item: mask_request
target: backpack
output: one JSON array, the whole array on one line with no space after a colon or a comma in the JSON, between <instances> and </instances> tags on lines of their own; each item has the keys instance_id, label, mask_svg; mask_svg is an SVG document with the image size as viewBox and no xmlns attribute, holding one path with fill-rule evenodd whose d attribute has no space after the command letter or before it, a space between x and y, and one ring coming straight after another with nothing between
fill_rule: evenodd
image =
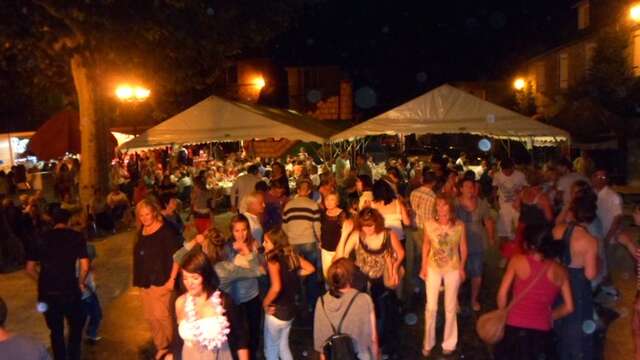
<instances>
[{"instance_id":1,"label":"backpack","mask_svg":"<svg viewBox=\"0 0 640 360\"><path fill-rule=\"evenodd\" d=\"M354 347L353 339L349 335L341 333L342 324L345 318L356 298L361 292L357 292L350 301L345 311L342 316L337 329L331 322L326 312L323 296L320 298L323 311L332 329L333 334L326 339L323 346L323 353L326 359L327 360L353 360L358 359Z\"/></svg>"}]
</instances>

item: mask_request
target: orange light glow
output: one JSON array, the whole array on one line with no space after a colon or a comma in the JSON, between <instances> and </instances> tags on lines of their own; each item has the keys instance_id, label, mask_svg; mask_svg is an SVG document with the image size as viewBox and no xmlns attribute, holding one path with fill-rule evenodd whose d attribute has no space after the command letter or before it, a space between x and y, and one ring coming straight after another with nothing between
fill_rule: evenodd
<instances>
[{"instance_id":1,"label":"orange light glow","mask_svg":"<svg viewBox=\"0 0 640 360\"><path fill-rule=\"evenodd\" d=\"M629 10L629 16L632 21L636 22L640 22L640 3L636 3L632 5Z\"/></svg>"},{"instance_id":2,"label":"orange light glow","mask_svg":"<svg viewBox=\"0 0 640 360\"><path fill-rule=\"evenodd\" d=\"M127 84L123 84L116 87L115 94L118 99L122 101L143 101L147 99L150 95L150 90L141 86L132 86Z\"/></svg>"},{"instance_id":3,"label":"orange light glow","mask_svg":"<svg viewBox=\"0 0 640 360\"><path fill-rule=\"evenodd\" d=\"M263 89L266 84L266 83L265 79L261 76L258 77L257 77L253 80L253 84L259 89Z\"/></svg>"}]
</instances>

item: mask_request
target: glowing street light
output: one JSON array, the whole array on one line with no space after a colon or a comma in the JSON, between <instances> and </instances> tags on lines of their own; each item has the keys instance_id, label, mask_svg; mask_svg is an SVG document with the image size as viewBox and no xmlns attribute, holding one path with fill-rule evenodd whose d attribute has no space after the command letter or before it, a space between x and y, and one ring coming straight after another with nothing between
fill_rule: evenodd
<instances>
[{"instance_id":1,"label":"glowing street light","mask_svg":"<svg viewBox=\"0 0 640 360\"><path fill-rule=\"evenodd\" d=\"M629 16L631 20L637 23L640 23L640 3L636 3L632 5L629 10Z\"/></svg>"},{"instance_id":2,"label":"glowing street light","mask_svg":"<svg viewBox=\"0 0 640 360\"><path fill-rule=\"evenodd\" d=\"M260 91L266 85L266 81L265 80L262 76L257 76L253 81L253 85L259 89Z\"/></svg>"},{"instance_id":3,"label":"glowing street light","mask_svg":"<svg viewBox=\"0 0 640 360\"><path fill-rule=\"evenodd\" d=\"M134 95L137 100L142 101L149 97L150 93L150 90L145 88L140 87L136 87L134 90Z\"/></svg>"},{"instance_id":4,"label":"glowing street light","mask_svg":"<svg viewBox=\"0 0 640 360\"><path fill-rule=\"evenodd\" d=\"M116 87L115 94L118 99L122 101L140 101L138 102L145 101L150 95L150 90L141 86L132 86L127 84L123 84Z\"/></svg>"},{"instance_id":5,"label":"glowing street light","mask_svg":"<svg viewBox=\"0 0 640 360\"><path fill-rule=\"evenodd\" d=\"M526 85L526 81L522 78L516 78L513 83L514 90L515 89L519 91L524 89Z\"/></svg>"}]
</instances>

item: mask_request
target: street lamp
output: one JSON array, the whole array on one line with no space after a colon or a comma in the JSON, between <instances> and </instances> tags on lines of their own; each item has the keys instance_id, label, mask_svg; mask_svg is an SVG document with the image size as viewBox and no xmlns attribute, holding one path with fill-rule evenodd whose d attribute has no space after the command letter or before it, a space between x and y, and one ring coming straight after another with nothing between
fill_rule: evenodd
<instances>
[{"instance_id":1,"label":"street lamp","mask_svg":"<svg viewBox=\"0 0 640 360\"><path fill-rule=\"evenodd\" d=\"M633 21L637 23L639 23L640 21L640 3L635 3L634 5L633 3L629 9L629 18Z\"/></svg>"},{"instance_id":2,"label":"street lamp","mask_svg":"<svg viewBox=\"0 0 640 360\"><path fill-rule=\"evenodd\" d=\"M150 89L140 86L132 86L127 84L123 84L116 87L115 94L118 99L122 101L139 101L137 102L145 101L150 95Z\"/></svg>"},{"instance_id":3,"label":"street lamp","mask_svg":"<svg viewBox=\"0 0 640 360\"><path fill-rule=\"evenodd\" d=\"M519 77L514 80L513 85L514 89L515 89L519 91L524 89L526 85L526 80L525 82L524 78Z\"/></svg>"},{"instance_id":4,"label":"street lamp","mask_svg":"<svg viewBox=\"0 0 640 360\"><path fill-rule=\"evenodd\" d=\"M254 78L252 82L252 86L253 85L260 90L266 85L266 81L265 80L262 76L257 76L259 77Z\"/></svg>"}]
</instances>

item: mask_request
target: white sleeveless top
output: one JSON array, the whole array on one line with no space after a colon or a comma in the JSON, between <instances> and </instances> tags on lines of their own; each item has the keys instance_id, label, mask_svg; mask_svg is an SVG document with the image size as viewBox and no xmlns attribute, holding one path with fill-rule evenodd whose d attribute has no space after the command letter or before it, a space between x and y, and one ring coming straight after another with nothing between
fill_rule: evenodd
<instances>
[{"instance_id":1,"label":"white sleeveless top","mask_svg":"<svg viewBox=\"0 0 640 360\"><path fill-rule=\"evenodd\" d=\"M377 209L381 213L384 218L385 228L396 234L398 240L402 240L405 238L403 229L401 209L400 207L399 200L395 199L391 204L385 205L382 203L373 203L371 207Z\"/></svg>"}]
</instances>

